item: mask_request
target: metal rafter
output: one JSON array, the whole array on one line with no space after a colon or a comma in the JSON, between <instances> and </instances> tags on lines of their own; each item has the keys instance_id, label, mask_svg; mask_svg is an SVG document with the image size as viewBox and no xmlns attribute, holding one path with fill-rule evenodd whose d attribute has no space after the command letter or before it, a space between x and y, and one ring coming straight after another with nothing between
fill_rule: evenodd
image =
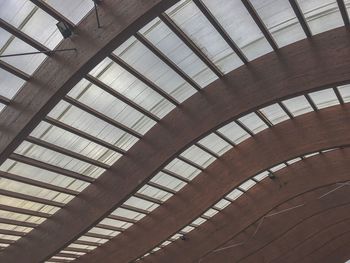
<instances>
[{"instance_id":1,"label":"metal rafter","mask_svg":"<svg viewBox=\"0 0 350 263\"><path fill-rule=\"evenodd\" d=\"M156 47L145 37L140 33L136 33L135 36L137 40L138 40L145 46L154 54L164 63L168 66L194 88L198 91L201 91L201 87L189 76L165 55Z\"/></svg>"},{"instance_id":2,"label":"metal rafter","mask_svg":"<svg viewBox=\"0 0 350 263\"><path fill-rule=\"evenodd\" d=\"M28 81L30 78L30 76L24 72L16 68L9 64L4 61L0 60L0 68L1 68L6 71L26 81Z\"/></svg>"},{"instance_id":3,"label":"metal rafter","mask_svg":"<svg viewBox=\"0 0 350 263\"><path fill-rule=\"evenodd\" d=\"M347 28L350 24L350 22L346 6L345 5L344 0L337 0L337 3L341 14L344 22L344 24Z\"/></svg>"},{"instance_id":4,"label":"metal rafter","mask_svg":"<svg viewBox=\"0 0 350 263\"><path fill-rule=\"evenodd\" d=\"M30 1L41 9L52 17L58 21L64 22L66 24L72 29L74 29L76 25L67 18L53 8L48 4L45 2L41 0L30 0Z\"/></svg>"},{"instance_id":5,"label":"metal rafter","mask_svg":"<svg viewBox=\"0 0 350 263\"><path fill-rule=\"evenodd\" d=\"M157 122L161 119L149 111L145 109L125 96L119 93L115 90L96 78L91 75L87 75L85 78L90 82L100 88L104 91L123 102L134 109L138 111L149 118Z\"/></svg>"},{"instance_id":6,"label":"metal rafter","mask_svg":"<svg viewBox=\"0 0 350 263\"><path fill-rule=\"evenodd\" d=\"M166 99L173 104L173 105L178 106L180 103L170 95L163 90L150 80L140 73L133 68L120 58L114 54L110 54L109 58L121 67L140 81L157 93Z\"/></svg>"},{"instance_id":7,"label":"metal rafter","mask_svg":"<svg viewBox=\"0 0 350 263\"><path fill-rule=\"evenodd\" d=\"M248 140L243 144L230 150L221 157L219 161L215 162L194 179L191 183L191 187L185 187L176 194L176 198L169 199L166 206L162 206L152 212L148 217L152 218L157 217L164 219L160 222L146 219L141 221L134 227L129 228L128 232L134 241L132 249L126 236L116 237L111 243L107 243L79 262L94 262L98 259L108 263L110 254L111 263L116 256L122 261L128 262L135 259L137 253L141 255L151 248L162 242L174 233L199 216L221 198L248 179L259 173L267 167L272 167L286 160L290 160L307 152L312 152L327 148L332 148L336 145L347 144L347 137L338 142L339 136L344 136L345 130L338 130L339 126L336 122L342 123L347 117L350 105L345 105L322 110L318 113L312 113L304 115L276 126L263 132ZM318 133L322 127L327 127L327 135ZM148 231L156 227L158 231L151 235ZM208 176L210 180L210 186L213 190L208 192ZM344 115L336 121L332 118L339 115ZM255 168L251 164L256 163L256 159L260 159ZM111 252L113 246L121 249ZM350 155L350 148L346 148L349 157ZM129 248L122 249L127 243ZM272 180L265 180L269 182L279 182ZM330 140L324 140L325 135ZM191 204L186 203L190 198ZM307 140L309 145L304 145ZM346 130L350 128L348 123ZM290 144L294 147L286 147ZM281 148L280 145L287 145ZM105 254L107 249L109 253ZM242 154L242 152L250 154Z\"/></svg>"},{"instance_id":8,"label":"metal rafter","mask_svg":"<svg viewBox=\"0 0 350 263\"><path fill-rule=\"evenodd\" d=\"M50 49L21 31L15 27L8 23L4 20L0 18L0 27L7 31L16 37L20 39L27 44L36 49L40 51L48 52Z\"/></svg>"},{"instance_id":9,"label":"metal rafter","mask_svg":"<svg viewBox=\"0 0 350 263\"><path fill-rule=\"evenodd\" d=\"M313 198L310 199L310 194L316 190L324 188L331 190L335 188L328 187L337 183L347 181L347 170L349 166L350 148L340 151L328 152L326 157L320 155L292 165L277 172L279 182L283 184L283 191L281 191L281 185L273 181L267 180L262 181L260 186L257 186L250 190L250 194L244 195L235 201L234 205L228 206L224 213L220 213L212 218L210 224L203 223L198 231L193 231L187 235L189 242L185 243L178 239L174 244L170 244L164 252L160 251L144 261L148 263L150 259L152 263L165 262L192 262L203 257L202 262L213 262L211 261L206 261L205 255L222 246L228 241L236 237L238 238L241 233L244 237L248 237L247 233L254 233L254 231L249 231L249 227L255 230L260 219L282 204L293 203L291 200L305 194L312 206L321 211L329 206L335 206L334 199L329 198L319 201L320 192L316 191ZM348 191L336 193L340 195L338 200L349 204ZM245 249L249 250L249 246L236 250L232 247L232 252L238 254L241 250ZM178 252L186 248L188 249L186 255ZM273 228L275 224L265 224L264 227L269 227ZM304 213L309 211L306 206L301 208ZM287 216L295 216L298 210L296 212ZM233 219L236 224L229 224ZM239 262L239 258L232 258ZM76 262L90 262L88 260ZM331 177L329 171L333 171ZM258 203L257 200L264 200ZM306 173L308 178L304 177ZM285 262L283 260L276 262ZM243 241L240 237L239 241ZM219 258L218 262L222 262ZM209 236L213 237L208 239Z\"/></svg>"},{"instance_id":10,"label":"metal rafter","mask_svg":"<svg viewBox=\"0 0 350 263\"><path fill-rule=\"evenodd\" d=\"M193 1L200 10L206 17L211 24L215 28L225 41L237 55L242 61L244 64L248 64L248 59L237 45L232 39L221 25L214 16L209 9L205 6L201 0L193 0Z\"/></svg>"},{"instance_id":11,"label":"metal rafter","mask_svg":"<svg viewBox=\"0 0 350 263\"><path fill-rule=\"evenodd\" d=\"M275 52L276 51L278 50L278 46L274 39L262 20L261 19L253 6L250 1L251 0L241 0L244 5L249 13L259 28Z\"/></svg>"},{"instance_id":12,"label":"metal rafter","mask_svg":"<svg viewBox=\"0 0 350 263\"><path fill-rule=\"evenodd\" d=\"M202 60L202 62L206 64L219 78L223 76L223 74L217 66L208 58L192 40L178 27L174 21L172 21L170 17L164 13L160 15L160 19L185 43L192 51L194 53Z\"/></svg>"},{"instance_id":13,"label":"metal rafter","mask_svg":"<svg viewBox=\"0 0 350 263\"><path fill-rule=\"evenodd\" d=\"M297 1L298 0L289 0L289 2L293 9L296 16L304 31L304 32L308 38L312 37L312 34L310 29L307 23L304 15Z\"/></svg>"},{"instance_id":14,"label":"metal rafter","mask_svg":"<svg viewBox=\"0 0 350 263\"><path fill-rule=\"evenodd\" d=\"M64 208L54 216L59 218L63 216L67 230L64 234L56 233L55 238L55 243L47 242L40 238L35 240L40 240L41 253L47 252L54 247L56 251L72 239L71 235L78 232L82 232L114 208L143 181L150 177L153 172L158 170L160 165L176 155L176 149L184 149L191 142L199 140L198 135L213 131L207 127L216 127L221 123L225 123L242 112L250 110L255 110L268 103L273 103L279 98L283 98L319 87L325 87L325 83L329 84L345 83L348 69L345 58L350 53L347 48L349 40L347 32L341 28L315 36L312 47L308 41L301 41L296 45L291 45L280 51L284 57L283 66L280 61L275 59L275 54L271 54L259 59L259 63L255 67L254 73L248 72L244 69L225 76L225 82L220 80L211 84L204 92L206 97L194 95L186 104L183 109L175 111L162 120L162 125L155 128L147 136L147 143L140 144L140 147L133 147L128 160L140 160L137 164L133 161L131 167L127 160L117 163L119 172L128 176L128 184L123 184L124 176L103 176L99 178L100 183L84 190L85 201L84 205L93 206L96 213L82 216L81 209L87 209L76 198L69 205L69 214ZM104 196L113 193L113 199L107 198L97 204L98 198L94 198L96 191L100 194L98 185L103 186L102 180L109 186L103 189ZM174 135L173 125L184 128L181 132L182 136L178 138ZM55 225L56 220L49 220L40 226L44 228ZM307 80L299 77L296 81L295 76L302 76L312 67L312 74L307 76ZM247 79L246 75L256 74L260 79L258 85L252 77ZM40 252L34 254L30 245L25 247L30 251L31 257L40 255ZM238 95L234 83L239 83L243 88ZM126 172L121 168L125 165L133 168L133 172ZM336 61L339 66L336 70L329 66ZM138 168L139 163L148 163L147 167ZM79 225L72 220L75 216L79 216ZM152 154L154 161L150 164L148 158ZM37 231L32 231L28 236L36 236ZM191 112L191 118L184 114L184 112ZM169 143L169 147L164 147L164 141ZM283 67L285 63L290 64L289 68ZM273 82L269 77L273 73ZM233 84L233 88L228 88L229 84ZM157 142L162 144L159 150ZM222 93L222 100L217 100ZM10 248L6 251L11 253L12 249ZM21 255L26 255L23 249ZM330 60L333 63L325 63ZM298 85L299 81L304 85ZM337 48L340 44L342 48ZM294 80L289 82L289 78ZM333 48L329 49L330 44ZM115 171L116 167L111 168Z\"/></svg>"}]
</instances>

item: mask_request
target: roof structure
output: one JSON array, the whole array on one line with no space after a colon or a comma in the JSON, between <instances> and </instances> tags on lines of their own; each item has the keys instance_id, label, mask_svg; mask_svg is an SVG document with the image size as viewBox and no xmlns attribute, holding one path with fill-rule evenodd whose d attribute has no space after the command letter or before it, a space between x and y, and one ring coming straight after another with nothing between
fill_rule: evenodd
<instances>
[{"instance_id":1,"label":"roof structure","mask_svg":"<svg viewBox=\"0 0 350 263\"><path fill-rule=\"evenodd\" d=\"M350 61L349 0L81 0L0 0L0 262L82 262L323 262L344 262L350 259L349 198L350 118ZM64 39L56 24L63 24L72 35Z\"/></svg>"}]
</instances>

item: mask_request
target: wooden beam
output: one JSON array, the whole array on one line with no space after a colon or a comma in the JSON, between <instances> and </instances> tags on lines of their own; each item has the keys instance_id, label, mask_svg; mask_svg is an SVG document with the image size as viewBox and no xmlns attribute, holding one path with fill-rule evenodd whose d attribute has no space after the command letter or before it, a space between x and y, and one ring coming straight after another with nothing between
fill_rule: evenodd
<instances>
[{"instance_id":1,"label":"wooden beam","mask_svg":"<svg viewBox=\"0 0 350 263\"><path fill-rule=\"evenodd\" d=\"M155 55L164 63L169 67L176 73L181 77L194 88L198 91L201 91L201 87L189 76L165 55L156 47L145 37L140 33L136 33L135 36L137 40L138 40L145 46Z\"/></svg>"},{"instance_id":2,"label":"wooden beam","mask_svg":"<svg viewBox=\"0 0 350 263\"><path fill-rule=\"evenodd\" d=\"M44 52L50 51L50 49L21 31L4 20L0 18L0 27L2 28L13 35L32 47L40 51L46 51Z\"/></svg>"},{"instance_id":3,"label":"wooden beam","mask_svg":"<svg viewBox=\"0 0 350 263\"><path fill-rule=\"evenodd\" d=\"M220 24L208 8L203 4L202 0L193 0L196 5L205 16L212 25L218 32L225 41L237 55L242 61L244 64L248 64L248 59L237 45L228 34L225 30Z\"/></svg>"},{"instance_id":4,"label":"wooden beam","mask_svg":"<svg viewBox=\"0 0 350 263\"><path fill-rule=\"evenodd\" d=\"M0 176L1 178L5 178L10 180L26 184L42 188L54 191L71 195L77 195L80 193L78 192L70 189L43 182L42 181L34 180L30 178L13 174L6 172L0 171Z\"/></svg>"},{"instance_id":5,"label":"wooden beam","mask_svg":"<svg viewBox=\"0 0 350 263\"><path fill-rule=\"evenodd\" d=\"M75 24L72 22L67 18L53 8L48 4L41 0L30 0L30 1L41 9L52 17L58 21L61 21L67 24L72 30L75 28Z\"/></svg>"},{"instance_id":6,"label":"wooden beam","mask_svg":"<svg viewBox=\"0 0 350 263\"><path fill-rule=\"evenodd\" d=\"M24 156L17 154L13 153L10 157L10 159L36 167L42 169L56 173L72 178L86 182L90 183L94 182L94 178L82 175L78 173L56 166L40 161Z\"/></svg>"},{"instance_id":7,"label":"wooden beam","mask_svg":"<svg viewBox=\"0 0 350 263\"><path fill-rule=\"evenodd\" d=\"M0 68L1 68L6 71L26 81L28 81L30 78L30 76L24 72L16 68L2 60L0 60Z\"/></svg>"},{"instance_id":8,"label":"wooden beam","mask_svg":"<svg viewBox=\"0 0 350 263\"><path fill-rule=\"evenodd\" d=\"M119 93L98 79L94 77L91 75L87 75L85 78L90 82L111 95L124 103L129 106L138 111L149 118L157 122L161 119L155 115L134 102L130 99Z\"/></svg>"},{"instance_id":9,"label":"wooden beam","mask_svg":"<svg viewBox=\"0 0 350 263\"><path fill-rule=\"evenodd\" d=\"M206 64L208 68L210 68L219 78L223 76L223 74L220 70L203 52L183 31L177 26L175 22L173 22L169 16L164 13L160 15L160 19L181 39L192 51L192 52L196 54L198 58L202 60L202 62Z\"/></svg>"},{"instance_id":10,"label":"wooden beam","mask_svg":"<svg viewBox=\"0 0 350 263\"><path fill-rule=\"evenodd\" d=\"M49 220L27 235L39 241L32 244L23 240L18 241L17 245L21 247L20 255L9 248L6 253L6 257L23 257L26 261L29 256L36 262L46 259L56 252L67 246L75 238L89 229L97 222L122 204L131 194L135 192L164 166L193 143L245 113L254 111L263 107L291 97L323 88L346 84L349 80L348 70L350 66L350 41L349 32L343 28L338 28L315 36L312 42L303 40L279 50L279 56L272 52L250 63L254 71L249 70L248 67L242 67L226 75L224 79L216 80L201 92L195 95L163 119L160 125L156 125L140 142L128 151L128 156L123 157L107 172L98 178L98 182L83 191L84 200L78 198L74 199L64 208L54 215L53 220ZM46 235L44 239L40 232L52 233L51 229L57 229L59 222L64 222L65 228L64 233L57 233L53 236ZM0 135L0 151L2 147L2 141L6 138L8 144L9 137ZM152 163L148 160L152 155ZM311 72L306 77L305 72ZM40 251L34 249L40 246ZM281 55L284 60L278 59ZM339 127L343 127L344 121ZM167 147L163 146L167 141Z\"/></svg>"},{"instance_id":11,"label":"wooden beam","mask_svg":"<svg viewBox=\"0 0 350 263\"><path fill-rule=\"evenodd\" d=\"M251 16L260 30L263 34L275 52L276 51L278 50L278 46L274 39L262 20L259 16L255 9L251 3L250 0L241 0L244 5Z\"/></svg>"},{"instance_id":12,"label":"wooden beam","mask_svg":"<svg viewBox=\"0 0 350 263\"><path fill-rule=\"evenodd\" d=\"M111 54L109 57L110 59L121 67L140 81L157 93L166 99L173 104L173 105L178 106L180 103L170 95L163 90L159 87L153 82L137 71L120 58L114 54Z\"/></svg>"},{"instance_id":13,"label":"wooden beam","mask_svg":"<svg viewBox=\"0 0 350 263\"><path fill-rule=\"evenodd\" d=\"M146 253L183 228L187 224L200 216L217 202L248 179L253 177L257 174L284 161L292 159L302 155L306 152L314 152L322 149L331 148L335 145L348 144L350 134L338 141L350 128L350 123L341 128L337 123L342 123L348 118L350 106L346 104L342 106L336 106L317 112L312 112L275 126L260 133L222 155L219 161L213 163L193 180L189 186L181 189L174 197L169 199L164 205L151 212L149 216L145 217L133 226L129 228L122 234L93 252L87 257L82 257L80 262L88 263L98 260L109 263L117 256L120 262L129 262ZM264 180L252 189L265 189L265 184L259 185L264 182L275 185L279 189L281 175L277 171L275 175L278 180ZM346 154L338 151L336 159L340 156L350 156L350 148L346 148ZM253 196L250 189L247 193L250 201L261 200ZM208 178L210 178L210 191L208 191ZM131 248L129 236L134 240ZM324 169L324 173L330 175L329 170ZM335 121L335 117L344 115ZM158 231L150 233L152 228ZM238 208L248 207L233 205ZM292 165L279 171L291 168ZM236 210L237 216L242 213ZM162 218L162 220L154 220L154 218ZM190 199L192 204L187 204ZM348 108L343 110L343 106ZM327 126L327 131L323 130ZM320 133L320 129L325 131ZM236 204L237 200L232 203ZM324 162L326 166L328 162Z\"/></svg>"},{"instance_id":14,"label":"wooden beam","mask_svg":"<svg viewBox=\"0 0 350 263\"><path fill-rule=\"evenodd\" d=\"M310 29L307 23L304 15L301 9L297 0L289 0L289 2L293 9L296 16L304 31L305 35L309 38L313 37Z\"/></svg>"}]
</instances>

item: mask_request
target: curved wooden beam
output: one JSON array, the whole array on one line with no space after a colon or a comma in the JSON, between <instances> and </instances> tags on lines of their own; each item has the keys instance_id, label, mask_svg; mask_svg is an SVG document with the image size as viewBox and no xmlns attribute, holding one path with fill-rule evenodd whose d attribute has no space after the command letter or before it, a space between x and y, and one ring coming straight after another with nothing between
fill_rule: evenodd
<instances>
[{"instance_id":1,"label":"curved wooden beam","mask_svg":"<svg viewBox=\"0 0 350 263\"><path fill-rule=\"evenodd\" d=\"M238 235L243 231L248 230L253 224L258 225L262 218L281 204L311 190L341 182L347 181L349 179L347 170L349 165L350 149L346 149L333 151L306 159L281 170L276 173L278 180L265 180L250 190L222 212L212 218L197 229L187 234L185 242L179 239L153 255L146 258L145 262L191 262L200 260L205 263L205 256L210 254L212 251L222 247L227 241ZM314 202L322 207L328 203L334 204L331 195L330 198L325 197L323 202ZM344 201L349 192L345 192ZM299 204L294 202L294 205Z\"/></svg>"},{"instance_id":2,"label":"curved wooden beam","mask_svg":"<svg viewBox=\"0 0 350 263\"><path fill-rule=\"evenodd\" d=\"M285 215L287 216L276 216L277 220L264 221L264 225L260 228L261 233L255 236L250 240L256 242L257 236L262 236L259 242L261 246L265 243L261 239L269 239L261 232L268 233L277 234L278 230L273 229L274 227L281 228L285 223L289 224L298 217L299 222L295 225L293 229L286 233L282 233L282 237L273 241L276 244L270 249L265 249L265 247L257 254L250 255L249 258L241 258L234 253L249 249L252 245L250 241L243 245L234 247L225 244L222 250L212 254L199 262L204 263L212 263L217 262L224 263L233 262L237 263L256 262L301 262L304 260L307 262L322 262L316 260L308 261L310 256L317 253L317 250L324 246L333 239L336 239L345 232L350 232L350 219L349 190L347 190L347 195L343 194L332 196L332 207L326 207L326 205L311 205L307 206L309 211L296 210ZM291 242L290 244L286 243L278 244L281 239ZM280 257L271 260L276 254ZM288 215L292 215L292 219L288 219ZM292 246L298 245L297 249ZM274 226L270 223L277 223ZM336 261L325 261L328 262L338 262ZM344 198L347 199L346 205ZM287 219L286 222L281 220ZM286 251L289 253L284 253Z\"/></svg>"},{"instance_id":3,"label":"curved wooden beam","mask_svg":"<svg viewBox=\"0 0 350 263\"><path fill-rule=\"evenodd\" d=\"M0 163L3 163L6 159L47 114L67 93L72 88L90 71L121 44L134 34L143 26L179 0L149 0L145 1L133 0L128 1L118 0L104 0L99 6L99 14L101 18L102 28L97 28L95 13L91 12L78 26L74 28L74 35L69 39L63 40L56 49L76 48L76 52L61 52L50 56L30 78L8 107L0 114L0 125L1 129L0 142Z\"/></svg>"},{"instance_id":4,"label":"curved wooden beam","mask_svg":"<svg viewBox=\"0 0 350 263\"><path fill-rule=\"evenodd\" d=\"M308 263L310 262L317 263L339 262L342 263L348 261L350 258L350 252L349 248L350 242L350 232L347 232L342 235L341 235L337 238L332 240L332 242L329 242L323 246L321 250L316 251L314 254L310 255L310 258L302 261L299 263Z\"/></svg>"},{"instance_id":5,"label":"curved wooden beam","mask_svg":"<svg viewBox=\"0 0 350 263\"><path fill-rule=\"evenodd\" d=\"M277 209L286 212L278 213L275 216L265 217L257 232L257 223L248 228L231 240L201 260L201 263L218 262L240 262L244 263L253 262L292 262L301 260L296 256L300 255L298 249L302 248L308 253L312 253L312 246L306 244L320 238L320 234L336 225L341 225L346 221L350 221L350 203L349 192L350 188L344 188L329 195L327 199L317 199L322 195L333 190L338 186L334 185L325 189L319 189L305 196L299 197L284 204L284 209ZM233 245L244 242L244 245L238 246Z\"/></svg>"},{"instance_id":6,"label":"curved wooden beam","mask_svg":"<svg viewBox=\"0 0 350 263\"><path fill-rule=\"evenodd\" d=\"M253 110L278 100L304 92L349 82L350 56L350 32L343 28L339 28L316 36L311 40L304 40L282 49L277 53L271 53L232 72L221 79L213 83L202 92L197 94L172 112L157 125L108 171L89 187L85 189L79 197L72 200L68 205L23 239L3 253L0 257L9 259L23 256L23 259L33 258L34 262L42 260L53 254L75 239L123 202L145 182L189 145L215 128L248 111ZM16 248L20 248L21 253L17 253ZM148 156L153 156L150 163Z\"/></svg>"},{"instance_id":7,"label":"curved wooden beam","mask_svg":"<svg viewBox=\"0 0 350 263\"><path fill-rule=\"evenodd\" d=\"M116 257L121 262L129 262L142 255L175 233L200 215L232 189L261 171L298 156L320 150L350 143L350 124L346 124L350 116L350 105L342 105L307 114L285 122L266 130L247 140L229 151L205 170L175 196L142 220L115 238L89 254L80 258L76 262L95 262L99 260L106 262L112 262ZM207 192L209 186L211 191Z\"/></svg>"}]
</instances>

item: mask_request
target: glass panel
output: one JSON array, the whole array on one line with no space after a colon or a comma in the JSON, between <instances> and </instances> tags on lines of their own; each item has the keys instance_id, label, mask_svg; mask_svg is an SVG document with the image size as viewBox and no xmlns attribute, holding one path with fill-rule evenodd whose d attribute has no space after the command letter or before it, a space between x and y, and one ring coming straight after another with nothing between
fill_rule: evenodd
<instances>
[{"instance_id":1,"label":"glass panel","mask_svg":"<svg viewBox=\"0 0 350 263\"><path fill-rule=\"evenodd\" d=\"M43 162L62 168L81 174L87 176L95 178L99 177L106 169L100 168L95 166L79 160L53 151L49 149L39 146L33 144L28 142L24 142L14 151L18 154L26 156L39 161Z\"/></svg>"},{"instance_id":2,"label":"glass panel","mask_svg":"<svg viewBox=\"0 0 350 263\"><path fill-rule=\"evenodd\" d=\"M160 185L174 190L174 191L178 191L186 185L186 183L166 174L162 172L160 172L149 181L156 183Z\"/></svg>"},{"instance_id":3,"label":"glass panel","mask_svg":"<svg viewBox=\"0 0 350 263\"><path fill-rule=\"evenodd\" d=\"M196 81L202 88L206 86L217 78L217 76L194 54L189 47L182 42L158 17L139 31L148 39L148 40L164 54L181 69L190 77Z\"/></svg>"},{"instance_id":4,"label":"glass panel","mask_svg":"<svg viewBox=\"0 0 350 263\"><path fill-rule=\"evenodd\" d=\"M304 15L313 34L317 34L337 27L344 26L344 25L336 0L298 0L301 9Z\"/></svg>"},{"instance_id":5,"label":"glass panel","mask_svg":"<svg viewBox=\"0 0 350 263\"><path fill-rule=\"evenodd\" d=\"M180 102L182 102L188 98L197 91L186 82L170 68L137 40L133 37L132 37L117 49L113 52L135 69L157 85L166 92L170 94Z\"/></svg>"},{"instance_id":6,"label":"glass panel","mask_svg":"<svg viewBox=\"0 0 350 263\"><path fill-rule=\"evenodd\" d=\"M139 189L137 193L138 193L154 198L163 201L163 202L170 198L173 195L169 193L154 187L148 185L144 185L140 190Z\"/></svg>"},{"instance_id":7,"label":"glass panel","mask_svg":"<svg viewBox=\"0 0 350 263\"><path fill-rule=\"evenodd\" d=\"M272 104L274 105L271 105L261 109L260 110L264 115L271 123L275 125L281 122L289 119L288 115L287 115L281 107L277 104Z\"/></svg>"},{"instance_id":8,"label":"glass panel","mask_svg":"<svg viewBox=\"0 0 350 263\"><path fill-rule=\"evenodd\" d=\"M126 201L125 202L124 204L127 205L137 208L144 209L142 210L152 211L160 205L141 199L133 196Z\"/></svg>"},{"instance_id":9,"label":"glass panel","mask_svg":"<svg viewBox=\"0 0 350 263\"><path fill-rule=\"evenodd\" d=\"M88 89L86 86L87 82L86 80L82 80L69 92L69 96L76 99L86 105L101 113L134 130L140 133L145 134L156 122L150 119L138 111L119 100L113 96L94 85L88 85Z\"/></svg>"},{"instance_id":10,"label":"glass panel","mask_svg":"<svg viewBox=\"0 0 350 263\"><path fill-rule=\"evenodd\" d=\"M181 29L202 51L210 60L214 62L223 73L226 73L242 65L243 63L233 51L197 7L192 1L184 0L178 4L171 8L166 12L171 18Z\"/></svg>"},{"instance_id":11,"label":"glass panel","mask_svg":"<svg viewBox=\"0 0 350 263\"><path fill-rule=\"evenodd\" d=\"M191 180L197 176L201 171L198 169L178 159L175 159L169 163L165 168L166 169L171 171L190 180Z\"/></svg>"},{"instance_id":12,"label":"glass panel","mask_svg":"<svg viewBox=\"0 0 350 263\"><path fill-rule=\"evenodd\" d=\"M306 36L301 26L298 21L294 12L288 0L251 0L251 2L255 8L258 14L261 18L277 43L281 47L292 43L305 38Z\"/></svg>"},{"instance_id":13,"label":"glass panel","mask_svg":"<svg viewBox=\"0 0 350 263\"><path fill-rule=\"evenodd\" d=\"M128 218L130 219L139 220L141 219L146 215L132 211L122 208L117 208L113 213L112 211L112 215L115 215Z\"/></svg>"},{"instance_id":14,"label":"glass panel","mask_svg":"<svg viewBox=\"0 0 350 263\"><path fill-rule=\"evenodd\" d=\"M261 181L267 177L269 176L269 172L267 171L263 171L265 172L262 172L256 175L254 178L255 179L259 181Z\"/></svg>"},{"instance_id":15,"label":"glass panel","mask_svg":"<svg viewBox=\"0 0 350 263\"><path fill-rule=\"evenodd\" d=\"M210 209L206 211L203 215L206 217L213 217L216 213L217 215L218 211L211 208Z\"/></svg>"},{"instance_id":16,"label":"glass panel","mask_svg":"<svg viewBox=\"0 0 350 263\"><path fill-rule=\"evenodd\" d=\"M203 218L200 217L198 218L192 222L193 225L198 226L206 222L207 220Z\"/></svg>"},{"instance_id":17,"label":"glass panel","mask_svg":"<svg viewBox=\"0 0 350 263\"><path fill-rule=\"evenodd\" d=\"M243 192L237 189L235 189L232 191L227 195L225 196L229 199L234 201L235 200L239 198L243 193Z\"/></svg>"},{"instance_id":18,"label":"glass panel","mask_svg":"<svg viewBox=\"0 0 350 263\"><path fill-rule=\"evenodd\" d=\"M281 169L286 167L287 166L283 163L280 164L275 166L271 168L270 169L271 172L276 172Z\"/></svg>"},{"instance_id":19,"label":"glass panel","mask_svg":"<svg viewBox=\"0 0 350 263\"><path fill-rule=\"evenodd\" d=\"M292 164L302 160L299 156L298 158L295 158L291 160L287 161L287 164L291 165Z\"/></svg>"},{"instance_id":20,"label":"glass panel","mask_svg":"<svg viewBox=\"0 0 350 263\"><path fill-rule=\"evenodd\" d=\"M337 88L343 99L345 103L350 102L350 85L343 85L345 86L341 86L337 87Z\"/></svg>"},{"instance_id":21,"label":"glass panel","mask_svg":"<svg viewBox=\"0 0 350 263\"><path fill-rule=\"evenodd\" d=\"M312 100L316 105L318 109L320 109L340 104L333 89L327 89L323 90L315 92L309 94Z\"/></svg>"},{"instance_id":22,"label":"glass panel","mask_svg":"<svg viewBox=\"0 0 350 263\"><path fill-rule=\"evenodd\" d=\"M254 113L250 113L238 119L239 122L241 123L255 134L256 134L265 129L269 127Z\"/></svg>"},{"instance_id":23,"label":"glass panel","mask_svg":"<svg viewBox=\"0 0 350 263\"><path fill-rule=\"evenodd\" d=\"M90 134L91 135L106 141L115 145L125 150L127 150L133 146L138 140L138 139L131 135L126 133L119 129L107 123L100 119L93 116L88 113L81 110L63 101L59 102L49 114L49 117L59 120L64 123L78 129Z\"/></svg>"},{"instance_id":24,"label":"glass panel","mask_svg":"<svg viewBox=\"0 0 350 263\"><path fill-rule=\"evenodd\" d=\"M272 51L271 47L250 15L244 6L241 0L218 0L214 1L210 0L204 0L203 2L209 9L225 30L236 44L243 52L247 56L250 61L265 54Z\"/></svg>"},{"instance_id":25,"label":"glass panel","mask_svg":"<svg viewBox=\"0 0 350 263\"><path fill-rule=\"evenodd\" d=\"M0 69L0 95L5 97L11 99L15 96L20 89L24 83L25 81L13 75L2 69Z\"/></svg>"},{"instance_id":26,"label":"glass panel","mask_svg":"<svg viewBox=\"0 0 350 263\"><path fill-rule=\"evenodd\" d=\"M30 135L63 148L80 154L95 160L98 160L107 164L111 165L117 160L121 157L121 154L115 152L81 137L80 137L65 130L51 125L45 122L41 122L34 130Z\"/></svg>"},{"instance_id":27,"label":"glass panel","mask_svg":"<svg viewBox=\"0 0 350 263\"><path fill-rule=\"evenodd\" d=\"M250 180L248 180L239 186L240 188L246 191L248 190L256 184L254 181L249 179Z\"/></svg>"},{"instance_id":28,"label":"glass panel","mask_svg":"<svg viewBox=\"0 0 350 263\"><path fill-rule=\"evenodd\" d=\"M2 58L0 59L16 68L30 75L32 75L34 72L40 65L47 56L43 54L37 54L35 55L17 56ZM12 40L7 44L5 49L0 50L1 54L4 55L23 53L30 52L36 52L37 50L33 48L21 40L17 38L11 38ZM0 29L0 35L4 33L4 30Z\"/></svg>"},{"instance_id":29,"label":"glass panel","mask_svg":"<svg viewBox=\"0 0 350 263\"><path fill-rule=\"evenodd\" d=\"M226 207L232 203L224 199L223 199L221 200L217 203L214 205L214 207L219 209L221 210L225 208Z\"/></svg>"},{"instance_id":30,"label":"glass panel","mask_svg":"<svg viewBox=\"0 0 350 263\"><path fill-rule=\"evenodd\" d=\"M62 14L71 21L76 24L84 17L89 13L94 6L93 1L87 0L61 1L63 0L47 0L45 1L60 13Z\"/></svg>"},{"instance_id":31,"label":"glass panel","mask_svg":"<svg viewBox=\"0 0 350 263\"><path fill-rule=\"evenodd\" d=\"M213 133L200 140L199 143L208 149L217 154L220 156L232 148L232 146L215 134Z\"/></svg>"},{"instance_id":32,"label":"glass panel","mask_svg":"<svg viewBox=\"0 0 350 263\"><path fill-rule=\"evenodd\" d=\"M298 96L284 101L282 102L286 107L293 115L293 116L297 116L313 111L312 107L311 106L308 102L306 98L303 96Z\"/></svg>"},{"instance_id":33,"label":"glass panel","mask_svg":"<svg viewBox=\"0 0 350 263\"><path fill-rule=\"evenodd\" d=\"M40 181L58 186L76 191L81 191L86 188L90 184L85 182L61 175L45 170L34 167L23 163L17 162L8 159L1 165L0 170L35 180Z\"/></svg>"},{"instance_id":34,"label":"glass panel","mask_svg":"<svg viewBox=\"0 0 350 263\"><path fill-rule=\"evenodd\" d=\"M181 154L181 156L195 163L204 168L205 168L211 164L216 158L206 152L202 150L196 146L191 146Z\"/></svg>"},{"instance_id":35,"label":"glass panel","mask_svg":"<svg viewBox=\"0 0 350 263\"><path fill-rule=\"evenodd\" d=\"M231 140L233 142L236 144L238 144L247 139L251 136L246 132L234 122L232 122L217 130Z\"/></svg>"}]
</instances>

